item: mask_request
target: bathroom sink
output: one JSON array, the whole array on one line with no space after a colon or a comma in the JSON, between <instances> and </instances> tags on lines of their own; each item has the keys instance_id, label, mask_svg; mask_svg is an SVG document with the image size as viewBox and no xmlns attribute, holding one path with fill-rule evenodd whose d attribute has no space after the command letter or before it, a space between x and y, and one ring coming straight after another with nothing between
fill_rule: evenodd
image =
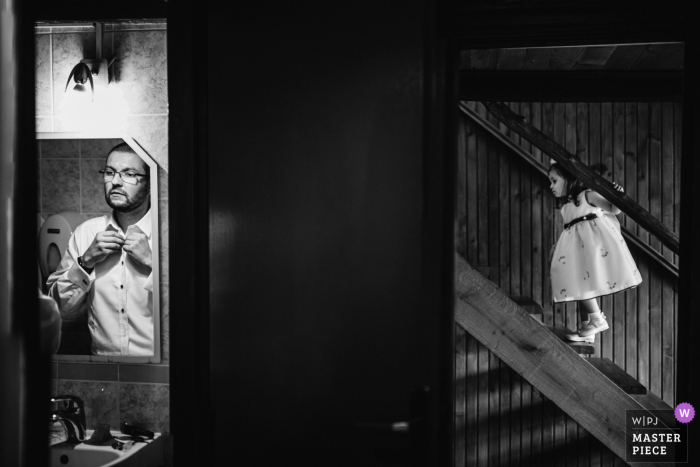
<instances>
[{"instance_id":1,"label":"bathroom sink","mask_svg":"<svg viewBox=\"0 0 700 467\"><path fill-rule=\"evenodd\" d=\"M154 438L147 443L135 443L128 451L119 451L111 448L111 442L106 445L90 445L83 443L72 445L64 442L55 444L49 448L50 454L49 467L155 467L163 464L163 442L160 433L156 433ZM124 436L121 432L112 431L111 434L116 437ZM93 430L86 430L86 439L91 438Z\"/></svg>"}]
</instances>

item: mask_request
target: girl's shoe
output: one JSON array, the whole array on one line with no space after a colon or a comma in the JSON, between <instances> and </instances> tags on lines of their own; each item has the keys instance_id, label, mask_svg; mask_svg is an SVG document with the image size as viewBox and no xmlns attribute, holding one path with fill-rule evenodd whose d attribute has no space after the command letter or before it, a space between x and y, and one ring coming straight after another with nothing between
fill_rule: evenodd
<instances>
[{"instance_id":1,"label":"girl's shoe","mask_svg":"<svg viewBox=\"0 0 700 467\"><path fill-rule=\"evenodd\" d=\"M582 327L581 331L579 333L580 336L584 338L589 337L593 337L597 333L609 329L609 325L603 316L599 321L591 322Z\"/></svg>"},{"instance_id":2,"label":"girl's shoe","mask_svg":"<svg viewBox=\"0 0 700 467\"><path fill-rule=\"evenodd\" d=\"M589 324L589 320L581 322L579 329L575 332L570 332L566 334L567 340L577 342L582 342L591 343L591 344L595 342L595 333L589 336L581 336L581 332L583 328ZM604 321L605 317L604 313L600 313Z\"/></svg>"},{"instance_id":3,"label":"girl's shoe","mask_svg":"<svg viewBox=\"0 0 700 467\"><path fill-rule=\"evenodd\" d=\"M595 334L587 337L583 337L579 334L584 326L588 325L589 321L583 321L580 328L575 332L570 332L566 334L566 340L577 342L594 343L595 339Z\"/></svg>"}]
</instances>

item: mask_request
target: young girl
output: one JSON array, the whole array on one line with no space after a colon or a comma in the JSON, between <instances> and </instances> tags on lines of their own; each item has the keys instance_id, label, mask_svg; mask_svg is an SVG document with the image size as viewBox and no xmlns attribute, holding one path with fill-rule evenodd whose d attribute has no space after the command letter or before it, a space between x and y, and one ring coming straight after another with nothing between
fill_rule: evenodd
<instances>
[{"instance_id":1,"label":"young girl","mask_svg":"<svg viewBox=\"0 0 700 467\"><path fill-rule=\"evenodd\" d=\"M595 334L610 328L598 305L596 298L635 287L643 281L621 233L619 223L615 216L622 211L599 194L587 188L559 164L553 163L549 170L550 188L560 204L564 223L564 230L554 248L551 263L551 279L554 302L578 301L582 318L580 330L567 335L568 340L594 342ZM615 183L615 187L619 192L624 190ZM587 313L588 323L583 317Z\"/></svg>"}]
</instances>

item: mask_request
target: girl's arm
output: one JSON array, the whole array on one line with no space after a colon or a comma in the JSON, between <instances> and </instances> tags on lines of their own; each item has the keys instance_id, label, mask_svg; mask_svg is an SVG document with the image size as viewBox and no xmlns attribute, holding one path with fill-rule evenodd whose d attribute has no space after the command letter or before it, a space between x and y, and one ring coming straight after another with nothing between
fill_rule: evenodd
<instances>
[{"instance_id":1,"label":"girl's arm","mask_svg":"<svg viewBox=\"0 0 700 467\"><path fill-rule=\"evenodd\" d=\"M593 206L598 207L607 212L617 215L621 213L621 210L614 205L597 192L591 190L586 192L586 198L587 202ZM623 187L614 182L615 189L621 192L625 192L624 191Z\"/></svg>"}]
</instances>

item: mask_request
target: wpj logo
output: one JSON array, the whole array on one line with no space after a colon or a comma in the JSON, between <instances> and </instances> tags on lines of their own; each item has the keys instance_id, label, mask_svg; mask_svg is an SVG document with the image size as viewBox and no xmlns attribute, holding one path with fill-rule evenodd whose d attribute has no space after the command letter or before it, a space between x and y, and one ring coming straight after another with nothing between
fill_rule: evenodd
<instances>
[{"instance_id":1,"label":"wpj logo","mask_svg":"<svg viewBox=\"0 0 700 467\"><path fill-rule=\"evenodd\" d=\"M626 462L670 462L688 462L687 433L687 422L681 422L680 416L687 419L695 413L690 408L682 407L683 415L673 410L626 410Z\"/></svg>"}]
</instances>

